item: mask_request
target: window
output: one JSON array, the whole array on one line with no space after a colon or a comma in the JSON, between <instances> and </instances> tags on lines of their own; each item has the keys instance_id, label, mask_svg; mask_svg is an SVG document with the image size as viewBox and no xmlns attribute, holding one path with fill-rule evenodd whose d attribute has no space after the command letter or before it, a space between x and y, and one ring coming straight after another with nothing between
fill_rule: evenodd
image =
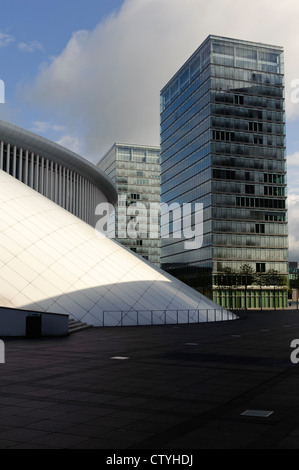
<instances>
[{"instance_id":1,"label":"window","mask_svg":"<svg viewBox=\"0 0 299 470\"><path fill-rule=\"evenodd\" d=\"M131 194L131 199L136 200L140 200L140 194Z\"/></svg>"},{"instance_id":2,"label":"window","mask_svg":"<svg viewBox=\"0 0 299 470\"><path fill-rule=\"evenodd\" d=\"M236 172L234 171L227 170L213 169L213 178L218 179L236 180Z\"/></svg>"},{"instance_id":3,"label":"window","mask_svg":"<svg viewBox=\"0 0 299 470\"><path fill-rule=\"evenodd\" d=\"M262 74L258 74L254 73L252 75L252 81L258 82L262 83Z\"/></svg>"},{"instance_id":4,"label":"window","mask_svg":"<svg viewBox=\"0 0 299 470\"><path fill-rule=\"evenodd\" d=\"M235 141L235 134L234 132L230 132L220 131L213 130L213 140L224 141Z\"/></svg>"},{"instance_id":5,"label":"window","mask_svg":"<svg viewBox=\"0 0 299 470\"><path fill-rule=\"evenodd\" d=\"M265 232L265 225L263 224L256 224L255 226L256 230L256 233L259 234L264 234Z\"/></svg>"},{"instance_id":6,"label":"window","mask_svg":"<svg viewBox=\"0 0 299 470\"><path fill-rule=\"evenodd\" d=\"M262 123L257 122L253 122L252 121L248 122L248 127L249 131L254 132L263 132L263 127Z\"/></svg>"},{"instance_id":7,"label":"window","mask_svg":"<svg viewBox=\"0 0 299 470\"><path fill-rule=\"evenodd\" d=\"M244 96L240 95L234 95L234 104L237 105L243 105L244 103Z\"/></svg>"},{"instance_id":8,"label":"window","mask_svg":"<svg viewBox=\"0 0 299 470\"><path fill-rule=\"evenodd\" d=\"M261 145L263 145L263 138L260 136L254 136L254 144Z\"/></svg>"},{"instance_id":9,"label":"window","mask_svg":"<svg viewBox=\"0 0 299 470\"><path fill-rule=\"evenodd\" d=\"M264 273L266 272L266 268L265 263L256 263L256 272L259 273Z\"/></svg>"},{"instance_id":10,"label":"window","mask_svg":"<svg viewBox=\"0 0 299 470\"><path fill-rule=\"evenodd\" d=\"M264 186L264 195L283 197L285 196L285 189L282 187L268 186Z\"/></svg>"},{"instance_id":11,"label":"window","mask_svg":"<svg viewBox=\"0 0 299 470\"><path fill-rule=\"evenodd\" d=\"M248 194L255 194L255 189L254 185L245 185L245 193Z\"/></svg>"},{"instance_id":12,"label":"window","mask_svg":"<svg viewBox=\"0 0 299 470\"><path fill-rule=\"evenodd\" d=\"M264 176L264 182L266 183L283 184L285 183L285 179L284 175L274 174L269 174L265 173Z\"/></svg>"},{"instance_id":13,"label":"window","mask_svg":"<svg viewBox=\"0 0 299 470\"><path fill-rule=\"evenodd\" d=\"M276 199L270 198L272 199L260 198L240 197L236 197L236 206L239 207L247 207L264 208L285 209L286 207L285 200Z\"/></svg>"}]
</instances>

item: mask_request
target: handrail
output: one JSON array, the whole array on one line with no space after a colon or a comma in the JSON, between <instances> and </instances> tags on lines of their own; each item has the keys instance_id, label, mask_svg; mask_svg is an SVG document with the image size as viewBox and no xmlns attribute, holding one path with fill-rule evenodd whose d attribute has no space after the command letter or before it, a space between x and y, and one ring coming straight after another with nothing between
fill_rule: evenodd
<instances>
[{"instance_id":1,"label":"handrail","mask_svg":"<svg viewBox=\"0 0 299 470\"><path fill-rule=\"evenodd\" d=\"M208 323L215 322L224 322L238 319L242 316L222 308L217 309L200 309L170 310L166 309L156 310L137 310L133 309L129 310L108 310L102 311L101 320L100 322L102 327L111 326L148 326L172 324L178 325L183 324Z\"/></svg>"}]
</instances>

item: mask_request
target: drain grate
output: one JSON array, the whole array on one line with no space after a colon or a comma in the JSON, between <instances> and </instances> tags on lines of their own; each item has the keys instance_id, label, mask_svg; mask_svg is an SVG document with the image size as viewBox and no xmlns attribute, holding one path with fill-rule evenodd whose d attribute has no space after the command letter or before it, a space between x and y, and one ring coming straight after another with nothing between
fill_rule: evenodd
<instances>
[{"instance_id":1,"label":"drain grate","mask_svg":"<svg viewBox=\"0 0 299 470\"><path fill-rule=\"evenodd\" d=\"M114 356L116 357L111 357L112 360L126 360L130 359L129 357L119 356Z\"/></svg>"},{"instance_id":2,"label":"drain grate","mask_svg":"<svg viewBox=\"0 0 299 470\"><path fill-rule=\"evenodd\" d=\"M254 417L264 418L268 418L275 413L273 412L275 411L257 410L247 410L241 414L241 416Z\"/></svg>"}]
</instances>

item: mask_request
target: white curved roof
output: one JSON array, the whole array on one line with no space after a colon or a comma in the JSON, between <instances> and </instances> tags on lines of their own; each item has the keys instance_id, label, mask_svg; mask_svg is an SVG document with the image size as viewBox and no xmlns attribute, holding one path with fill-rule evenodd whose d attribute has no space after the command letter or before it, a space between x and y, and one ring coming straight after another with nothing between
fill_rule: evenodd
<instances>
[{"instance_id":1,"label":"white curved roof","mask_svg":"<svg viewBox=\"0 0 299 470\"><path fill-rule=\"evenodd\" d=\"M17 147L22 148L48 159L56 163L63 165L82 176L86 178L103 192L111 204L115 205L118 199L117 190L113 182L108 178L106 174L97 167L77 154L65 148L58 144L24 129L4 121L0 120L0 140Z\"/></svg>"},{"instance_id":2,"label":"white curved roof","mask_svg":"<svg viewBox=\"0 0 299 470\"><path fill-rule=\"evenodd\" d=\"M72 317L96 326L102 326L104 311L106 324L117 325L120 318L120 311L132 310L126 319L131 318L134 324L135 312L162 310L170 312L178 311L178 315L185 319L187 309L200 309L196 314L199 321L206 321L206 309L219 309L220 307L179 281L153 266L114 241L99 235L93 228L38 193L4 172L0 170L0 306L37 311L68 314ZM140 316L143 322L149 313ZM211 310L211 320L215 312Z\"/></svg>"}]
</instances>

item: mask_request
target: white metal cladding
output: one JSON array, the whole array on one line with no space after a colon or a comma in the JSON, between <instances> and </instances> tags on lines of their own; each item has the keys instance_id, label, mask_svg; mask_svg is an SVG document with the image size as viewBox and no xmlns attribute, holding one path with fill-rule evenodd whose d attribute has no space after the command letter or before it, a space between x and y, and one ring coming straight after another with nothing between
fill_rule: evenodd
<instances>
[{"instance_id":1,"label":"white metal cladding","mask_svg":"<svg viewBox=\"0 0 299 470\"><path fill-rule=\"evenodd\" d=\"M117 191L115 186L109 178L98 168L74 153L56 144L23 129L0 120L0 169L4 171L78 217L92 226L96 224L95 208L98 203L107 201L112 204L117 203Z\"/></svg>"},{"instance_id":2,"label":"white metal cladding","mask_svg":"<svg viewBox=\"0 0 299 470\"><path fill-rule=\"evenodd\" d=\"M162 271L128 250L118 243L99 234L93 228L29 187L0 170L0 305L6 307L52 313L68 314L74 318L96 326L108 325L133 324L147 324L150 317L155 324L194 321L198 322L228 319L232 314L224 310L219 311L220 307L181 282ZM128 312L125 316L121 316L123 312Z\"/></svg>"}]
</instances>

